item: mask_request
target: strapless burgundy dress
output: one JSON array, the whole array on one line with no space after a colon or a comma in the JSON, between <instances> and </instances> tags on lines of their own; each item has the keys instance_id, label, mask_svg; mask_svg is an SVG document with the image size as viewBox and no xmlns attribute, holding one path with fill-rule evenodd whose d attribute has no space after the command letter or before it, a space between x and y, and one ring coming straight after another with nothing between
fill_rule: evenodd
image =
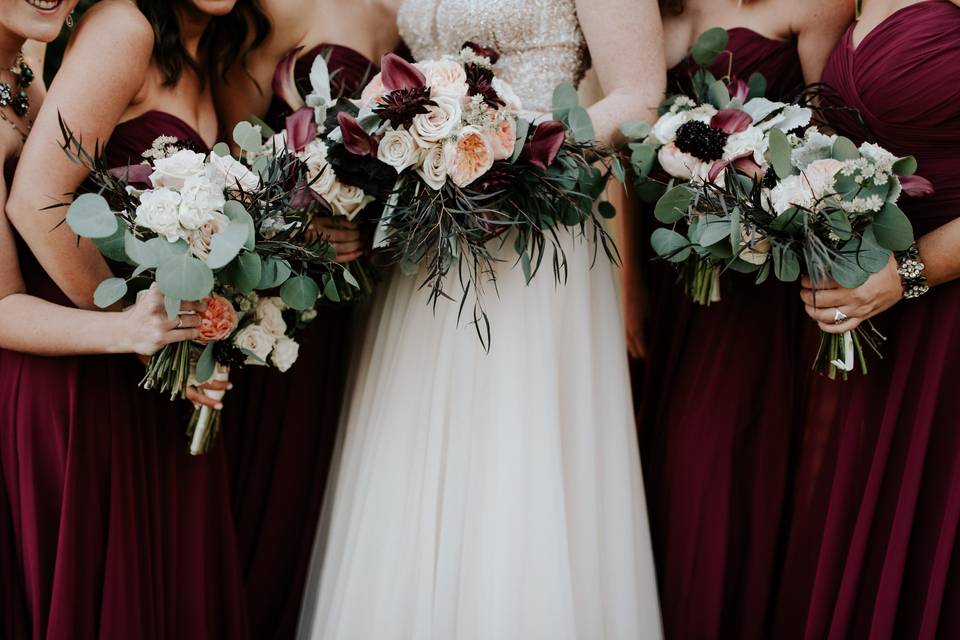
<instances>
[{"instance_id":1,"label":"strapless burgundy dress","mask_svg":"<svg viewBox=\"0 0 960 640\"><path fill-rule=\"evenodd\" d=\"M775 637L817 639L960 638L960 280L937 286L919 299L902 301L874 320L887 339L883 360L871 359L869 376L853 376L848 382L813 379L779 607ZM946 0L930 0L905 7L882 22L854 49L851 27L828 61L823 78L848 106L859 109L877 143L900 155L915 155L919 174L932 181L936 192L930 199L900 201L919 237L960 217L960 8ZM850 116L837 117L837 129L860 142L864 129Z\"/></svg>"},{"instance_id":2,"label":"strapless burgundy dress","mask_svg":"<svg viewBox=\"0 0 960 640\"><path fill-rule=\"evenodd\" d=\"M214 639L249 638L231 518L225 461L222 449L200 458L189 457L184 429L190 408L186 403L171 403L159 394L138 389L144 366L132 355L67 357L39 357L0 349L0 462L5 512L0 517L0 543L9 532L12 548L0 555L0 577L7 578L6 559L12 556L22 603L4 602L2 611L17 617L2 621L5 638L45 640ZM112 166L142 161L140 154L159 135L172 135L202 149L206 146L197 134L179 119L153 111L117 127L105 150ZM21 242L20 262L28 293L62 305L71 305Z\"/></svg>"},{"instance_id":3,"label":"strapless burgundy dress","mask_svg":"<svg viewBox=\"0 0 960 640\"><path fill-rule=\"evenodd\" d=\"M300 338L301 348L297 363L286 374L252 365L232 376L235 388L227 398L221 433L227 450L233 494L233 507L254 638L290 638L294 635L335 440L348 365L348 349L353 324L350 306L325 305ZM366 83L378 70L364 55L343 46L319 45L302 56L296 63L295 76L303 94L309 93L309 71L316 56L327 57L334 96L357 97ZM279 131L289 110L275 97L265 121Z\"/></svg>"},{"instance_id":4,"label":"strapless burgundy dress","mask_svg":"<svg viewBox=\"0 0 960 640\"><path fill-rule=\"evenodd\" d=\"M722 301L707 307L695 305L683 294L671 264L650 260L644 264L650 297L649 357L634 385L638 411L638 425L666 637L671 638L764 638L763 624L775 578L775 570L797 405L795 380L802 312L797 285L769 281L757 287L752 277L730 272L724 275ZM804 84L795 42L774 41L745 28L730 29L729 49L733 54L733 75L746 81L754 71L767 77L769 99L794 99ZM688 91L694 65L688 61L669 72L668 92ZM729 59L723 56L712 71L719 77L728 72ZM648 225L654 219L648 212L643 218ZM642 242L648 248L649 227Z\"/></svg>"}]
</instances>

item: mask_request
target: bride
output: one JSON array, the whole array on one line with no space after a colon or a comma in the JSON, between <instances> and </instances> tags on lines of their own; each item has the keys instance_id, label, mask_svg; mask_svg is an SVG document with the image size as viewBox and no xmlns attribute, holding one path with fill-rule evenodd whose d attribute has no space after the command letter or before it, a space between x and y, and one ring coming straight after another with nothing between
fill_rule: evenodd
<instances>
[{"instance_id":1,"label":"bride","mask_svg":"<svg viewBox=\"0 0 960 640\"><path fill-rule=\"evenodd\" d=\"M629 385L624 334L612 269L604 258L592 265L593 250L585 238L564 239L569 269L567 284L558 286L546 271L528 285L505 251L496 273L499 296L486 303L493 333L491 351L486 353L472 328L459 323L457 303L429 306L419 278L396 274L373 310L355 366L352 395L345 408L339 464L332 477L299 629L300 638L339 640L562 640L647 639L662 635ZM591 59L606 96L590 110L600 144L616 144L618 122L651 117L663 94L665 74L657 0L406 0L399 13L400 32L418 60L456 53L466 40L497 48L502 56L495 70L517 91L527 111L549 112L553 88L562 81L578 83Z\"/></svg>"}]
</instances>

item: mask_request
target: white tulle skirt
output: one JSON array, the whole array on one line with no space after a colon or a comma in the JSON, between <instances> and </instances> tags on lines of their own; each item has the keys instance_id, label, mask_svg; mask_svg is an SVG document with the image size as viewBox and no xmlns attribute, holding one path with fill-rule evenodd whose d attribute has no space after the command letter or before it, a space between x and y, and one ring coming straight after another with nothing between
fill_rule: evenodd
<instances>
[{"instance_id":1,"label":"white tulle skirt","mask_svg":"<svg viewBox=\"0 0 960 640\"><path fill-rule=\"evenodd\" d=\"M333 470L297 636L317 640L635 640L662 637L621 317L612 268L601 252L593 266L593 244L568 238L564 241L570 271L566 285L556 285L548 261L529 287L510 261L497 266L499 298L487 287L487 305L492 327L491 352L485 353L472 326L458 322L458 304L446 301L431 309L419 278L395 274L373 308L356 358L341 428L339 459Z\"/></svg>"}]
</instances>

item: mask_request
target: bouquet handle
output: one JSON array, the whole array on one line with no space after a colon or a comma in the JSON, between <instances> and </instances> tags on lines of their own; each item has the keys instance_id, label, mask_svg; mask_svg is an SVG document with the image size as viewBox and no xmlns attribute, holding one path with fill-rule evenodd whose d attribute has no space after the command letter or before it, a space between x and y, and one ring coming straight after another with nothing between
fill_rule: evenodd
<instances>
[{"instance_id":1,"label":"bouquet handle","mask_svg":"<svg viewBox=\"0 0 960 640\"><path fill-rule=\"evenodd\" d=\"M190 449L190 454L194 456L202 455L208 451L218 428L220 412L203 404L195 413L192 421L192 435ZM217 365L211 378L212 381L226 382L229 378L229 370L221 365ZM219 401L223 399L226 391L203 389L203 394L209 398Z\"/></svg>"}]
</instances>

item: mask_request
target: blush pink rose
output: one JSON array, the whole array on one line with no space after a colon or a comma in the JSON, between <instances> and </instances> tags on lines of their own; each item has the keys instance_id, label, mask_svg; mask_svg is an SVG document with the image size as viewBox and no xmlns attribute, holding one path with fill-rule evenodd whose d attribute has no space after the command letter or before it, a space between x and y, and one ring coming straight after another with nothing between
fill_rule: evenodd
<instances>
[{"instance_id":1,"label":"blush pink rose","mask_svg":"<svg viewBox=\"0 0 960 640\"><path fill-rule=\"evenodd\" d=\"M808 165L802 172L803 175L812 192L819 197L831 193L834 189L836 176L843 167L844 163L836 159L829 158L817 160Z\"/></svg>"},{"instance_id":2,"label":"blush pink rose","mask_svg":"<svg viewBox=\"0 0 960 640\"><path fill-rule=\"evenodd\" d=\"M513 118L503 118L497 124L497 128L493 129L487 129L485 133L488 141L492 147L495 160L505 160L513 156L516 140L516 125Z\"/></svg>"},{"instance_id":3,"label":"blush pink rose","mask_svg":"<svg viewBox=\"0 0 960 640\"><path fill-rule=\"evenodd\" d=\"M680 151L674 143L662 146L658 153L658 160L660 165L670 176L684 180L690 180L697 170L701 162L691 155Z\"/></svg>"},{"instance_id":4,"label":"blush pink rose","mask_svg":"<svg viewBox=\"0 0 960 640\"><path fill-rule=\"evenodd\" d=\"M199 335L196 341L204 343L221 340L230 335L236 329L238 320L236 312L231 302L222 296L212 295L207 300L207 309L199 313L200 323L198 329Z\"/></svg>"},{"instance_id":5,"label":"blush pink rose","mask_svg":"<svg viewBox=\"0 0 960 640\"><path fill-rule=\"evenodd\" d=\"M444 150L448 176L455 184L461 187L467 186L489 171L494 161L494 151L483 130L474 126L468 126L463 128L456 139L447 143Z\"/></svg>"},{"instance_id":6,"label":"blush pink rose","mask_svg":"<svg viewBox=\"0 0 960 640\"><path fill-rule=\"evenodd\" d=\"M379 73L374 76L363 90L361 97L361 103L365 105L371 105L381 97L387 93L387 91L383 83L382 74Z\"/></svg>"}]
</instances>

